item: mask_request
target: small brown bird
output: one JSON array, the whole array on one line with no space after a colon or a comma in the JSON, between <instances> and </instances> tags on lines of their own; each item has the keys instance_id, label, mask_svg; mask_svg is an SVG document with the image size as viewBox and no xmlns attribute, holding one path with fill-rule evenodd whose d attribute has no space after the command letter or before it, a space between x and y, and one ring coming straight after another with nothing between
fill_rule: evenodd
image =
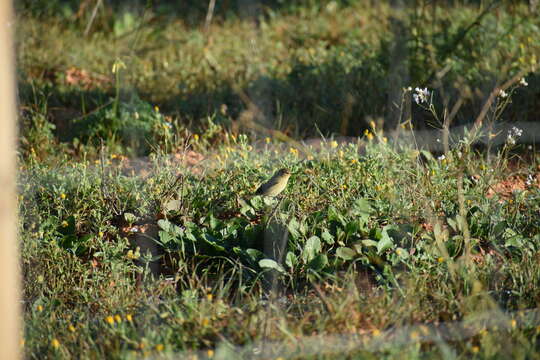
<instances>
[{"instance_id":1,"label":"small brown bird","mask_svg":"<svg viewBox=\"0 0 540 360\"><path fill-rule=\"evenodd\" d=\"M279 170L265 183L260 186L254 194L264 196L274 197L281 193L286 187L291 174L289 170L285 168Z\"/></svg>"}]
</instances>

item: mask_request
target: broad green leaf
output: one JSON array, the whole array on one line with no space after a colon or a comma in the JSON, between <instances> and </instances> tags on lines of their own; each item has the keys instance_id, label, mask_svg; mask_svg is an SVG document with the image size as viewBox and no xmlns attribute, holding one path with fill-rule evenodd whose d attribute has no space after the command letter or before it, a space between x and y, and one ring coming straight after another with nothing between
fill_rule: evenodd
<instances>
[{"instance_id":1,"label":"broad green leaf","mask_svg":"<svg viewBox=\"0 0 540 360\"><path fill-rule=\"evenodd\" d=\"M359 198L353 203L352 212L356 215L367 215L369 216L373 211L373 210L368 200L363 198Z\"/></svg>"},{"instance_id":2,"label":"broad green leaf","mask_svg":"<svg viewBox=\"0 0 540 360\"><path fill-rule=\"evenodd\" d=\"M378 243L379 242L369 239L364 239L366 240L361 240L362 245L365 246L370 246L377 247Z\"/></svg>"},{"instance_id":3,"label":"broad green leaf","mask_svg":"<svg viewBox=\"0 0 540 360\"><path fill-rule=\"evenodd\" d=\"M256 249L250 248L246 250L246 252L254 262L264 257L264 254L260 251Z\"/></svg>"},{"instance_id":4,"label":"broad green leaf","mask_svg":"<svg viewBox=\"0 0 540 360\"><path fill-rule=\"evenodd\" d=\"M179 200L170 200L164 204L164 210L167 212L177 211L180 210L181 206L181 201Z\"/></svg>"},{"instance_id":5,"label":"broad green leaf","mask_svg":"<svg viewBox=\"0 0 540 360\"><path fill-rule=\"evenodd\" d=\"M286 273L285 269L278 263L274 260L270 259L263 259L258 262L259 266L264 269L273 269L281 273Z\"/></svg>"},{"instance_id":6,"label":"broad green leaf","mask_svg":"<svg viewBox=\"0 0 540 360\"><path fill-rule=\"evenodd\" d=\"M293 239L298 239L300 236L299 229L299 225L298 221L294 218L292 218L288 225L288 229L290 234Z\"/></svg>"},{"instance_id":7,"label":"broad green leaf","mask_svg":"<svg viewBox=\"0 0 540 360\"><path fill-rule=\"evenodd\" d=\"M221 245L220 245L214 237L207 233L205 234L204 234L203 238L207 244L211 245L213 249L219 252L223 252L227 249Z\"/></svg>"},{"instance_id":8,"label":"broad green leaf","mask_svg":"<svg viewBox=\"0 0 540 360\"><path fill-rule=\"evenodd\" d=\"M295 254L294 253L289 251L286 255L285 260L285 264L290 268L292 268L297 264L298 260Z\"/></svg>"},{"instance_id":9,"label":"broad green leaf","mask_svg":"<svg viewBox=\"0 0 540 360\"><path fill-rule=\"evenodd\" d=\"M322 234L321 235L322 239L328 244L330 245L334 244L334 237L327 231L329 230L324 230Z\"/></svg>"},{"instance_id":10,"label":"broad green leaf","mask_svg":"<svg viewBox=\"0 0 540 360\"><path fill-rule=\"evenodd\" d=\"M344 260L352 260L356 256L356 252L352 249L347 247L338 247L336 251L336 256Z\"/></svg>"},{"instance_id":11,"label":"broad green leaf","mask_svg":"<svg viewBox=\"0 0 540 360\"><path fill-rule=\"evenodd\" d=\"M388 235L387 230L388 226L385 226L381 234L382 235L380 240L378 241L377 246L377 253L380 254L394 245L393 242L392 238Z\"/></svg>"},{"instance_id":12,"label":"broad green leaf","mask_svg":"<svg viewBox=\"0 0 540 360\"><path fill-rule=\"evenodd\" d=\"M164 219L161 219L157 221L158 225L163 231L167 232L171 232L171 225L172 225L169 221Z\"/></svg>"},{"instance_id":13,"label":"broad green leaf","mask_svg":"<svg viewBox=\"0 0 540 360\"><path fill-rule=\"evenodd\" d=\"M319 254L321 250L321 244L320 239L316 236L312 236L306 241L305 246L303 250L302 257L304 261L304 263L308 263L309 262Z\"/></svg>"},{"instance_id":14,"label":"broad green leaf","mask_svg":"<svg viewBox=\"0 0 540 360\"><path fill-rule=\"evenodd\" d=\"M324 269L324 267L328 265L328 259L326 255L324 254L318 254L314 259L309 262L308 267L313 270L315 271L319 271L323 269Z\"/></svg>"},{"instance_id":15,"label":"broad green leaf","mask_svg":"<svg viewBox=\"0 0 540 360\"><path fill-rule=\"evenodd\" d=\"M507 226L507 222L505 221L499 221L501 222L497 223L493 229L493 237L496 238L500 237L504 232Z\"/></svg>"},{"instance_id":16,"label":"broad green leaf","mask_svg":"<svg viewBox=\"0 0 540 360\"><path fill-rule=\"evenodd\" d=\"M171 233L167 231L159 231L159 236L160 242L164 245L165 245L175 239L175 237L171 235Z\"/></svg>"},{"instance_id":17,"label":"broad green leaf","mask_svg":"<svg viewBox=\"0 0 540 360\"><path fill-rule=\"evenodd\" d=\"M162 230L171 234L172 235L180 237L184 235L184 230L180 227L178 225L174 224L169 221L164 219L160 219L159 221L158 219L158 225Z\"/></svg>"},{"instance_id":18,"label":"broad green leaf","mask_svg":"<svg viewBox=\"0 0 540 360\"><path fill-rule=\"evenodd\" d=\"M134 224L132 223L136 222L137 218L134 214L127 212L125 213L124 214L124 219L130 224Z\"/></svg>"},{"instance_id":19,"label":"broad green leaf","mask_svg":"<svg viewBox=\"0 0 540 360\"><path fill-rule=\"evenodd\" d=\"M220 221L211 214L210 217L209 221L210 229L215 230L217 228L220 223Z\"/></svg>"}]
</instances>

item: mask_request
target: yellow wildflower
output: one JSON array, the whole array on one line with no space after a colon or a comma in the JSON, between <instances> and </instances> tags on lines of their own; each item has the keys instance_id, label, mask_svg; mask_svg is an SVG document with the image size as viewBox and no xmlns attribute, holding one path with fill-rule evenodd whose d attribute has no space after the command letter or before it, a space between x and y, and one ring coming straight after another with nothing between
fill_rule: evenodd
<instances>
[{"instance_id":1,"label":"yellow wildflower","mask_svg":"<svg viewBox=\"0 0 540 360\"><path fill-rule=\"evenodd\" d=\"M208 295L207 293L207 299L208 301L212 301L213 300L213 296L210 292Z\"/></svg>"},{"instance_id":2,"label":"yellow wildflower","mask_svg":"<svg viewBox=\"0 0 540 360\"><path fill-rule=\"evenodd\" d=\"M41 312L43 311L43 306L42 305L38 305L37 308L38 311Z\"/></svg>"},{"instance_id":3,"label":"yellow wildflower","mask_svg":"<svg viewBox=\"0 0 540 360\"><path fill-rule=\"evenodd\" d=\"M375 122L372 120L371 120L369 124L370 124L370 126L374 131L376 127L376 126Z\"/></svg>"},{"instance_id":4,"label":"yellow wildflower","mask_svg":"<svg viewBox=\"0 0 540 360\"><path fill-rule=\"evenodd\" d=\"M440 263L443 263L444 262L444 258L443 257L440 257L436 260Z\"/></svg>"},{"instance_id":5,"label":"yellow wildflower","mask_svg":"<svg viewBox=\"0 0 540 360\"><path fill-rule=\"evenodd\" d=\"M203 318L201 322L202 326L206 327L207 326L208 326L210 322L208 318Z\"/></svg>"},{"instance_id":6,"label":"yellow wildflower","mask_svg":"<svg viewBox=\"0 0 540 360\"><path fill-rule=\"evenodd\" d=\"M132 322L132 315L130 314L126 314L126 315L125 317L128 322Z\"/></svg>"},{"instance_id":7,"label":"yellow wildflower","mask_svg":"<svg viewBox=\"0 0 540 360\"><path fill-rule=\"evenodd\" d=\"M296 156L298 155L298 149L291 147L289 150L290 153Z\"/></svg>"},{"instance_id":8,"label":"yellow wildflower","mask_svg":"<svg viewBox=\"0 0 540 360\"><path fill-rule=\"evenodd\" d=\"M108 315L105 319L105 321L111 325L114 325L114 317L109 315L109 317Z\"/></svg>"},{"instance_id":9,"label":"yellow wildflower","mask_svg":"<svg viewBox=\"0 0 540 360\"><path fill-rule=\"evenodd\" d=\"M410 338L413 340L418 340L420 336L420 334L418 332L414 331L412 333L411 331Z\"/></svg>"},{"instance_id":10,"label":"yellow wildflower","mask_svg":"<svg viewBox=\"0 0 540 360\"><path fill-rule=\"evenodd\" d=\"M330 147L332 148L336 148L338 145L337 141L334 140L330 142Z\"/></svg>"},{"instance_id":11,"label":"yellow wildflower","mask_svg":"<svg viewBox=\"0 0 540 360\"><path fill-rule=\"evenodd\" d=\"M121 323L122 321L122 319L120 315L116 314L114 317L114 319L117 323Z\"/></svg>"},{"instance_id":12,"label":"yellow wildflower","mask_svg":"<svg viewBox=\"0 0 540 360\"><path fill-rule=\"evenodd\" d=\"M60 347L60 342L55 338L54 337L51 341L51 343L52 347L56 349Z\"/></svg>"},{"instance_id":13,"label":"yellow wildflower","mask_svg":"<svg viewBox=\"0 0 540 360\"><path fill-rule=\"evenodd\" d=\"M160 352L163 351L164 347L164 345L162 344L157 344L155 347L156 351Z\"/></svg>"},{"instance_id":14,"label":"yellow wildflower","mask_svg":"<svg viewBox=\"0 0 540 360\"><path fill-rule=\"evenodd\" d=\"M66 199L66 195L67 194L63 193L59 195L61 196L59 197L63 200Z\"/></svg>"},{"instance_id":15,"label":"yellow wildflower","mask_svg":"<svg viewBox=\"0 0 540 360\"><path fill-rule=\"evenodd\" d=\"M480 349L479 348L478 346L473 346L471 349L472 352L474 353L478 353Z\"/></svg>"},{"instance_id":16,"label":"yellow wildflower","mask_svg":"<svg viewBox=\"0 0 540 360\"><path fill-rule=\"evenodd\" d=\"M368 130L370 129L366 129L364 132L364 134L368 139L370 142L374 137L374 135Z\"/></svg>"},{"instance_id":17,"label":"yellow wildflower","mask_svg":"<svg viewBox=\"0 0 540 360\"><path fill-rule=\"evenodd\" d=\"M269 144L271 141L270 137L266 137L265 140L266 144Z\"/></svg>"},{"instance_id":18,"label":"yellow wildflower","mask_svg":"<svg viewBox=\"0 0 540 360\"><path fill-rule=\"evenodd\" d=\"M198 134L194 134L193 137L194 141L196 141L196 143L199 139L199 135Z\"/></svg>"},{"instance_id":19,"label":"yellow wildflower","mask_svg":"<svg viewBox=\"0 0 540 360\"><path fill-rule=\"evenodd\" d=\"M514 319L513 318L510 322L511 328L514 329L517 327L517 321Z\"/></svg>"},{"instance_id":20,"label":"yellow wildflower","mask_svg":"<svg viewBox=\"0 0 540 360\"><path fill-rule=\"evenodd\" d=\"M210 348L207 352L207 356L208 358L212 358L214 355L214 351L211 349Z\"/></svg>"},{"instance_id":21,"label":"yellow wildflower","mask_svg":"<svg viewBox=\"0 0 540 360\"><path fill-rule=\"evenodd\" d=\"M68 227L69 224L68 223L65 219L63 222L62 220L61 226L65 228Z\"/></svg>"},{"instance_id":22,"label":"yellow wildflower","mask_svg":"<svg viewBox=\"0 0 540 360\"><path fill-rule=\"evenodd\" d=\"M140 256L139 248L137 248L135 252L133 250L129 250L126 256L127 259L131 260L135 260L139 258Z\"/></svg>"},{"instance_id":23,"label":"yellow wildflower","mask_svg":"<svg viewBox=\"0 0 540 360\"><path fill-rule=\"evenodd\" d=\"M76 329L71 323L68 327L68 330L73 333L77 330Z\"/></svg>"},{"instance_id":24,"label":"yellow wildflower","mask_svg":"<svg viewBox=\"0 0 540 360\"><path fill-rule=\"evenodd\" d=\"M374 337L377 337L381 335L381 331L379 329L376 329L372 330L372 333Z\"/></svg>"},{"instance_id":25,"label":"yellow wildflower","mask_svg":"<svg viewBox=\"0 0 540 360\"><path fill-rule=\"evenodd\" d=\"M159 112L159 110L160 110L158 106L157 105L155 106L154 107L155 112Z\"/></svg>"}]
</instances>

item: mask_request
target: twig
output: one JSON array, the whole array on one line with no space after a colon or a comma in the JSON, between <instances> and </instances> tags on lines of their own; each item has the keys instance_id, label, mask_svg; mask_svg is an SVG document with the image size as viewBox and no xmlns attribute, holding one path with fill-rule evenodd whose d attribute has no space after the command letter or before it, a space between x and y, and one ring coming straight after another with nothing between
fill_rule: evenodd
<instances>
[{"instance_id":1,"label":"twig","mask_svg":"<svg viewBox=\"0 0 540 360\"><path fill-rule=\"evenodd\" d=\"M91 17L85 29L84 34L85 38L87 36L91 27L91 26L93 23L97 14L97 12L100 5L101 7L102 1L103 0L97 0L96 4L92 12Z\"/></svg>"},{"instance_id":2,"label":"twig","mask_svg":"<svg viewBox=\"0 0 540 360\"><path fill-rule=\"evenodd\" d=\"M207 32L209 31L209 27L210 27L214 12L215 6L215 0L210 0L209 2L208 9L205 21L205 26L204 31Z\"/></svg>"}]
</instances>

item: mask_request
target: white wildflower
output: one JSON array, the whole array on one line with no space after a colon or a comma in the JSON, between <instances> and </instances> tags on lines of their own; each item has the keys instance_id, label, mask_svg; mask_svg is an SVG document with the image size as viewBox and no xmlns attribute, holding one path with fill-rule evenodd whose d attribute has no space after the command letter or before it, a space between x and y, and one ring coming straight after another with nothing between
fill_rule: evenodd
<instances>
[{"instance_id":1,"label":"white wildflower","mask_svg":"<svg viewBox=\"0 0 540 360\"><path fill-rule=\"evenodd\" d=\"M445 155L442 155L437 158L439 161L445 160L446 156L445 158Z\"/></svg>"},{"instance_id":2,"label":"white wildflower","mask_svg":"<svg viewBox=\"0 0 540 360\"><path fill-rule=\"evenodd\" d=\"M521 78L519 82L520 85L525 87L528 86L528 83L525 78Z\"/></svg>"},{"instance_id":3,"label":"white wildflower","mask_svg":"<svg viewBox=\"0 0 540 360\"><path fill-rule=\"evenodd\" d=\"M522 136L523 132L523 130L518 128L514 126L508 131L507 138L507 143L511 145L515 145L516 143L516 139Z\"/></svg>"},{"instance_id":4,"label":"white wildflower","mask_svg":"<svg viewBox=\"0 0 540 360\"><path fill-rule=\"evenodd\" d=\"M501 89L502 90L499 90L498 96L502 98L504 98L508 97L508 93L505 92L505 91Z\"/></svg>"},{"instance_id":5,"label":"white wildflower","mask_svg":"<svg viewBox=\"0 0 540 360\"><path fill-rule=\"evenodd\" d=\"M531 186L534 182L534 178L530 173L527 178L526 183L527 186Z\"/></svg>"},{"instance_id":6,"label":"white wildflower","mask_svg":"<svg viewBox=\"0 0 540 360\"><path fill-rule=\"evenodd\" d=\"M416 93L412 95L414 100L417 104L423 103L428 101L428 98L430 94L430 91L426 88L422 89L417 87L415 89Z\"/></svg>"}]
</instances>

